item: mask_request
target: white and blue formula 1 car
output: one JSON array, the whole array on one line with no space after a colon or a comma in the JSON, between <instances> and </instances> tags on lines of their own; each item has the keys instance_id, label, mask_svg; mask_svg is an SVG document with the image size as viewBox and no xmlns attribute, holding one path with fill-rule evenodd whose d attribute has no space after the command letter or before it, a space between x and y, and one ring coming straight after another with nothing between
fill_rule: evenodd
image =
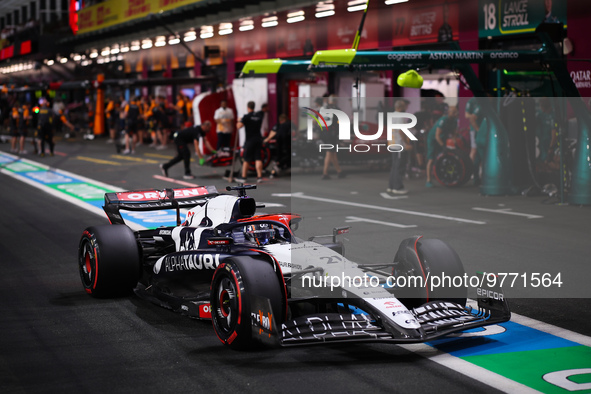
<instances>
[{"instance_id":1,"label":"white and blue formula 1 car","mask_svg":"<svg viewBox=\"0 0 591 394\"><path fill-rule=\"evenodd\" d=\"M134 293L157 304L199 319L211 319L218 338L233 349L246 348L258 343L280 346L340 342L373 342L412 343L428 341L468 329L508 321L511 315L500 288L487 287L487 280L478 289L478 308L466 306L467 288L438 288L432 291L425 285L411 287L385 286L409 278L427 279L440 274L464 276L464 268L456 252L442 241L415 236L402 241L391 263L376 265L357 264L343 256L343 245L336 237L348 228L335 229L328 243L300 239L293 234L301 217L295 214L256 215L257 203L246 193L257 186L244 185L226 188L238 195L218 193L213 186L176 189L131 191L105 194L104 209L111 224L89 227L82 233L78 253L79 270L84 290L95 298ZM176 209L177 225L133 232L124 222L119 210L139 211ZM341 281L335 289L332 278L356 278L367 280ZM181 209L188 210L184 221L180 221Z\"/></svg>"}]
</instances>

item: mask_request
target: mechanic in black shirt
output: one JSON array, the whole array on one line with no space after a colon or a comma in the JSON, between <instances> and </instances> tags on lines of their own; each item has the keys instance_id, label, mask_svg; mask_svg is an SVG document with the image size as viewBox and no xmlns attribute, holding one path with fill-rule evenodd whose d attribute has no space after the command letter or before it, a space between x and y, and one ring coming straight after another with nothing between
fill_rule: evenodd
<instances>
[{"instance_id":1,"label":"mechanic in black shirt","mask_svg":"<svg viewBox=\"0 0 591 394\"><path fill-rule=\"evenodd\" d=\"M127 105L124 110L126 120L125 149L122 154L131 154L135 153L135 147L138 140L137 134L138 134L139 121L142 114L142 109L140 105L140 101L139 97L134 97Z\"/></svg>"},{"instance_id":2,"label":"mechanic in black shirt","mask_svg":"<svg viewBox=\"0 0 591 394\"><path fill-rule=\"evenodd\" d=\"M51 110L49 101L44 99L41 103L41 107L38 114L38 134L40 141L40 156L43 157L45 156L45 143L47 142L49 146L50 150L50 155L53 156L54 154L54 143L53 138L54 118L53 111Z\"/></svg>"},{"instance_id":3,"label":"mechanic in black shirt","mask_svg":"<svg viewBox=\"0 0 591 394\"><path fill-rule=\"evenodd\" d=\"M244 126L245 130L245 142L243 146L244 152L241 178L236 178L236 182L245 183L247 177L249 162L255 161L255 167L257 175L257 181L262 182L262 172L263 166L261 156L261 152L263 139L261 133L261 127L264 115L263 111L254 112L255 104L254 100L247 103L247 112L237 124L237 130Z\"/></svg>"},{"instance_id":4,"label":"mechanic in black shirt","mask_svg":"<svg viewBox=\"0 0 591 394\"><path fill-rule=\"evenodd\" d=\"M211 128L211 122L206 120L201 126L196 125L192 127L186 128L176 132L173 135L177 150L177 156L165 164L161 164L160 167L164 176L168 177L168 169L179 162L184 161L185 172L184 179L193 179L196 177L191 174L190 163L191 154L190 152L189 145L192 141L194 144L196 154L199 158L200 165L203 165L204 159L199 147L199 141L202 137L205 145L210 151L214 150L207 139L205 137Z\"/></svg>"},{"instance_id":5,"label":"mechanic in black shirt","mask_svg":"<svg viewBox=\"0 0 591 394\"><path fill-rule=\"evenodd\" d=\"M263 144L267 143L275 137L277 141L277 162L280 169L283 170L290 168L291 160L291 137L292 129L296 127L289 121L286 114L279 114L279 121L272 129L268 136L264 139Z\"/></svg>"}]
</instances>

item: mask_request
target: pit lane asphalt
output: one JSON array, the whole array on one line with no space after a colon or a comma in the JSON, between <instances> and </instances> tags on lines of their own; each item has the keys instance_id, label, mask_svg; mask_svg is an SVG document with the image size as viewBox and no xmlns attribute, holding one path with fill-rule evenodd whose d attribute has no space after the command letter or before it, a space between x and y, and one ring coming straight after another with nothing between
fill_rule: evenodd
<instances>
[{"instance_id":1,"label":"pit lane asphalt","mask_svg":"<svg viewBox=\"0 0 591 394\"><path fill-rule=\"evenodd\" d=\"M0 388L3 392L106 392L161 392L236 392L349 392L368 389L378 392L497 392L491 388L397 346L368 344L266 350L249 352L235 352L223 347L216 338L210 323L194 321L133 297L110 300L96 300L83 293L76 265L76 251L81 232L86 226L105 223L105 219L1 174L2 190L0 197L1 214L0 263L3 273L0 277ZM589 263L588 220L589 208L542 205L541 200L516 197L486 198L478 196L475 188L425 190L422 180L406 182L411 193L407 199L387 200L378 194L384 190L387 172L352 172L348 178L321 183L316 175L310 175L307 182L291 182L286 178L270 180L260 185L255 195L258 200L287 206L265 210L276 212L306 208L306 217L315 233L329 233L333 225L343 225L343 214L377 220L398 222L411 216L403 214L392 217L344 206L338 209L326 204L302 204L305 200L289 199L272 195L294 191L333 199L353 201L363 192L363 203L419 210L459 217L482 218L481 214L469 216L463 208L485 202L510 204L516 212L543 213L550 223L534 226L515 217L485 215L489 223L482 232L475 234L474 226L460 226L448 221L412 217L418 228L403 229L358 222L348 236L347 253L352 260L367 258L362 246L375 245L381 234L388 234L390 249L376 251L373 260L391 259L400 239L419 233L449 241L467 263L483 255L494 255L499 259L526 259L538 241L543 254L555 247L564 256L555 264L574 259L574 264ZM30 159L126 189L164 188L176 185L152 176L158 172L157 163L117 159L115 149L102 140L85 141L58 142L56 157ZM511 300L512 311L591 336L589 299ZM225 170L193 166L199 184L214 184L222 191L226 184L220 177ZM173 156L172 149L157 152L141 146L135 158L159 160L145 153ZM119 162L119 166L92 162L79 157ZM183 166L179 163L169 175L180 178ZM0 150L8 151L8 145L0 145Z\"/></svg>"}]
</instances>

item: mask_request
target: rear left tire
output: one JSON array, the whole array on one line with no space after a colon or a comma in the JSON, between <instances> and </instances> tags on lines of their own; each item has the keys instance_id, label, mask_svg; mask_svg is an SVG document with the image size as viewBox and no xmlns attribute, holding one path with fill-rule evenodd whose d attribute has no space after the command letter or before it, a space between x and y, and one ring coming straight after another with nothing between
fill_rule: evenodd
<instances>
[{"instance_id":1,"label":"rear left tire","mask_svg":"<svg viewBox=\"0 0 591 394\"><path fill-rule=\"evenodd\" d=\"M137 284L140 274L140 250L133 231L125 225L105 225L86 228L80 240L78 252L78 263L81 280L86 293L96 297L109 297L121 295L131 292Z\"/></svg>"}]
</instances>

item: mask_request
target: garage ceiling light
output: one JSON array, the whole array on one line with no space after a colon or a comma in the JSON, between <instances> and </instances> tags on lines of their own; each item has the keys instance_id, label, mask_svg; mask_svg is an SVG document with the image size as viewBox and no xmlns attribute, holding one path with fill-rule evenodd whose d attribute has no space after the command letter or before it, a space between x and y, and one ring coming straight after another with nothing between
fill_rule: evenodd
<instances>
[{"instance_id":1,"label":"garage ceiling light","mask_svg":"<svg viewBox=\"0 0 591 394\"><path fill-rule=\"evenodd\" d=\"M365 10L367 7L367 1L365 0L352 0L348 2L347 12L353 12Z\"/></svg>"},{"instance_id":2,"label":"garage ceiling light","mask_svg":"<svg viewBox=\"0 0 591 394\"><path fill-rule=\"evenodd\" d=\"M303 10L299 10L301 11L292 12L287 14L287 23L296 23L305 20L305 14Z\"/></svg>"},{"instance_id":3,"label":"garage ceiling light","mask_svg":"<svg viewBox=\"0 0 591 394\"><path fill-rule=\"evenodd\" d=\"M408 0L385 0L385 4L388 5L392 5L401 3L408 2Z\"/></svg>"},{"instance_id":4,"label":"garage ceiling light","mask_svg":"<svg viewBox=\"0 0 591 394\"><path fill-rule=\"evenodd\" d=\"M196 40L196 32L191 30L191 31L186 32L184 35L184 42L188 42ZM213 29L212 30L213 32Z\"/></svg>"},{"instance_id":5,"label":"garage ceiling light","mask_svg":"<svg viewBox=\"0 0 591 394\"><path fill-rule=\"evenodd\" d=\"M277 16L271 16L269 17L263 18L262 21L261 26L264 27L273 27L278 25L278 20Z\"/></svg>"},{"instance_id":6,"label":"garage ceiling light","mask_svg":"<svg viewBox=\"0 0 591 394\"><path fill-rule=\"evenodd\" d=\"M231 23L220 23L219 26L219 35L227 35L233 33L233 24Z\"/></svg>"},{"instance_id":7,"label":"garage ceiling light","mask_svg":"<svg viewBox=\"0 0 591 394\"><path fill-rule=\"evenodd\" d=\"M155 41L154 46L158 47L162 47L166 45L166 37L164 36L158 36Z\"/></svg>"},{"instance_id":8,"label":"garage ceiling light","mask_svg":"<svg viewBox=\"0 0 591 394\"><path fill-rule=\"evenodd\" d=\"M205 25L200 27L200 37L201 39L205 39L210 38L214 36L214 33L213 26Z\"/></svg>"},{"instance_id":9,"label":"garage ceiling light","mask_svg":"<svg viewBox=\"0 0 591 394\"><path fill-rule=\"evenodd\" d=\"M251 19L246 19L248 20L244 20L240 21L239 27L239 31L244 31L253 30L254 28L254 21Z\"/></svg>"}]
</instances>

